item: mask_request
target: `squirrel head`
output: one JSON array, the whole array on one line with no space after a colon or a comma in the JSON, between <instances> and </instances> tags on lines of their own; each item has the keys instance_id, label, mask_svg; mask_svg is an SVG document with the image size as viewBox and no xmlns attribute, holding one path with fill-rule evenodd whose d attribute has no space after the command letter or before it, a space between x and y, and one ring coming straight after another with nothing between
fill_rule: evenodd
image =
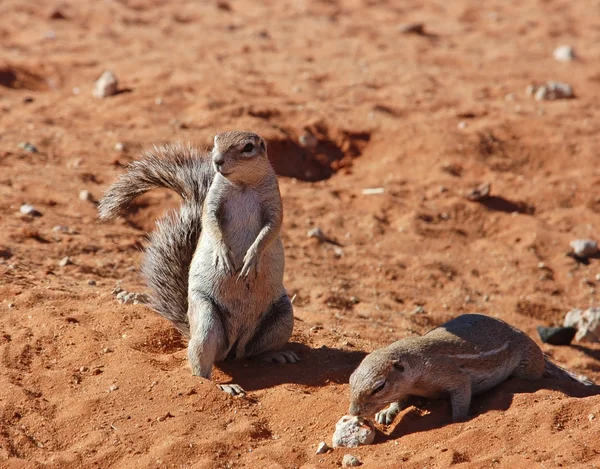
<instances>
[{"instance_id":1,"label":"squirrel head","mask_svg":"<svg viewBox=\"0 0 600 469\"><path fill-rule=\"evenodd\" d=\"M418 372L406 355L396 349L392 352L387 347L373 352L366 357L352 374L350 378L350 387L351 401L348 414L357 416L366 417L371 416L391 403L399 401L409 394L416 380L415 376Z\"/></svg>"},{"instance_id":2,"label":"squirrel head","mask_svg":"<svg viewBox=\"0 0 600 469\"><path fill-rule=\"evenodd\" d=\"M218 134L214 137L214 146L212 152L212 157L213 163L217 172L230 181L246 183L255 182L261 179L265 176L267 171L272 171L268 158L266 142L263 138L254 133L243 131L232 131Z\"/></svg>"}]
</instances>

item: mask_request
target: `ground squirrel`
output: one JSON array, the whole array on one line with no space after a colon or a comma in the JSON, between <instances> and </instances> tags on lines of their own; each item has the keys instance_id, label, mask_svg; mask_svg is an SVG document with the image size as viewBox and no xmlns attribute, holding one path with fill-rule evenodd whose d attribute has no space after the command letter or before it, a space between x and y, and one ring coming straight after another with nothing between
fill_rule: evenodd
<instances>
[{"instance_id":1,"label":"ground squirrel","mask_svg":"<svg viewBox=\"0 0 600 469\"><path fill-rule=\"evenodd\" d=\"M389 404L387 408L376 414L376 420L383 424L389 424L401 410L407 397L412 396L431 398L450 397L454 421L466 419L470 408L471 396L484 392L511 377L526 379L538 379L542 377L578 381L587 385L594 385L588 379L565 370L550 361L535 342L523 332L499 319L477 314L465 314L445 323L420 337L402 339L384 348L375 351L368 355L350 377L351 404L349 410L350 415L370 416Z\"/></svg>"},{"instance_id":2,"label":"ground squirrel","mask_svg":"<svg viewBox=\"0 0 600 469\"><path fill-rule=\"evenodd\" d=\"M138 196L156 187L166 187L178 193L183 199L180 209L173 211L157 222L156 229L151 235L141 270L152 292L152 306L160 314L171 321L183 335L189 337L188 358L194 374L209 379L215 361L259 355L277 362L295 362L299 360L294 352L277 350L290 339L293 327L293 309L283 285L284 252L280 234L283 212L277 178L268 160L266 144L263 138L251 132L234 131L215 135L213 152L205 155L192 147L179 144L165 145L146 152L144 158L131 164L125 174L109 188L99 205L100 219L107 219L115 216ZM238 385L224 385L220 388L233 395L244 392Z\"/></svg>"}]
</instances>

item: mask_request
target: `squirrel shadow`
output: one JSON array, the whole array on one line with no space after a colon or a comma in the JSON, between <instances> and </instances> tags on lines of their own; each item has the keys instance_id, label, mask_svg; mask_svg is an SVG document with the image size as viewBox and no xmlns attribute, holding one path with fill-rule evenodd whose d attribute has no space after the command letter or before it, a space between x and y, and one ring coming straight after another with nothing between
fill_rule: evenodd
<instances>
[{"instance_id":1,"label":"squirrel shadow","mask_svg":"<svg viewBox=\"0 0 600 469\"><path fill-rule=\"evenodd\" d=\"M319 348L312 348L299 343L289 342L284 349L296 352L300 358L300 362L292 364L284 364L265 362L259 358L251 359L242 359L219 362L215 366L233 378L227 382L222 382L221 384L236 383L247 391L264 389L285 383L292 383L310 386L322 386L328 383L347 383L351 374L366 355L366 353L358 350L342 350L323 346Z\"/></svg>"},{"instance_id":2,"label":"squirrel shadow","mask_svg":"<svg viewBox=\"0 0 600 469\"><path fill-rule=\"evenodd\" d=\"M559 381L550 379L526 380L511 378L486 392L472 398L471 407L469 417L466 421L457 423L465 423L482 414L492 411L507 411L512 404L514 394L526 393L531 394L541 389L545 389L562 392L570 397L582 398L600 394L600 385L586 386L576 382ZM381 443L410 434L428 431L452 424L451 408L449 399L429 400L422 398L410 398L409 405L416 405L418 409L414 408L404 412L389 434L377 433L375 443ZM419 410L426 411L426 415L420 415Z\"/></svg>"}]
</instances>

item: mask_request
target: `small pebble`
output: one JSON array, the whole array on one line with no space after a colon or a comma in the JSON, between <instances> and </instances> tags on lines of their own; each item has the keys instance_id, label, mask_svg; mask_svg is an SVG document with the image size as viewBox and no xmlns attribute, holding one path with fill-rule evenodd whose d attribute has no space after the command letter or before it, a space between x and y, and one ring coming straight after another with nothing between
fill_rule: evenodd
<instances>
[{"instance_id":1,"label":"small pebble","mask_svg":"<svg viewBox=\"0 0 600 469\"><path fill-rule=\"evenodd\" d=\"M425 312L425 310L423 306L418 306L410 313L413 315L424 314Z\"/></svg>"},{"instance_id":2,"label":"small pebble","mask_svg":"<svg viewBox=\"0 0 600 469\"><path fill-rule=\"evenodd\" d=\"M73 263L68 256L63 257L58 263L59 267L64 267Z\"/></svg>"},{"instance_id":3,"label":"small pebble","mask_svg":"<svg viewBox=\"0 0 600 469\"><path fill-rule=\"evenodd\" d=\"M596 417L595 414L592 413L588 415L588 419L590 422L596 419L594 418Z\"/></svg>"},{"instance_id":4,"label":"small pebble","mask_svg":"<svg viewBox=\"0 0 600 469\"><path fill-rule=\"evenodd\" d=\"M83 373L83 372L87 372L88 371L88 367L84 366L81 366L79 369L79 371Z\"/></svg>"},{"instance_id":5,"label":"small pebble","mask_svg":"<svg viewBox=\"0 0 600 469\"><path fill-rule=\"evenodd\" d=\"M109 388L109 392L112 392L118 390L119 388L116 384L112 384Z\"/></svg>"},{"instance_id":6,"label":"small pebble","mask_svg":"<svg viewBox=\"0 0 600 469\"><path fill-rule=\"evenodd\" d=\"M598 281L600 281L600 274L596 274L595 276L595 280Z\"/></svg>"},{"instance_id":7,"label":"small pebble","mask_svg":"<svg viewBox=\"0 0 600 469\"><path fill-rule=\"evenodd\" d=\"M20 142L18 145L19 148L27 152L32 153L37 153L38 151L38 149L32 144L28 142Z\"/></svg>"},{"instance_id":8,"label":"small pebble","mask_svg":"<svg viewBox=\"0 0 600 469\"><path fill-rule=\"evenodd\" d=\"M343 457L342 463L342 467L356 467L361 465L361 462L354 456L350 454L345 454Z\"/></svg>"},{"instance_id":9,"label":"small pebble","mask_svg":"<svg viewBox=\"0 0 600 469\"><path fill-rule=\"evenodd\" d=\"M315 147L319 144L316 138L311 133L307 132L305 133L299 137L298 141L300 145L301 146L305 148L312 149L317 148Z\"/></svg>"},{"instance_id":10,"label":"small pebble","mask_svg":"<svg viewBox=\"0 0 600 469\"><path fill-rule=\"evenodd\" d=\"M96 284L96 281L92 279L91 279L87 281L88 285L93 286L97 285Z\"/></svg>"},{"instance_id":11,"label":"small pebble","mask_svg":"<svg viewBox=\"0 0 600 469\"><path fill-rule=\"evenodd\" d=\"M307 232L307 236L310 238L315 238L319 240L320 242L324 242L326 238L324 233L323 232L319 227L314 227L316 228L313 228Z\"/></svg>"},{"instance_id":12,"label":"small pebble","mask_svg":"<svg viewBox=\"0 0 600 469\"><path fill-rule=\"evenodd\" d=\"M323 441L319 443L315 454L323 454L327 453L331 449L327 444L327 443Z\"/></svg>"},{"instance_id":13,"label":"small pebble","mask_svg":"<svg viewBox=\"0 0 600 469\"><path fill-rule=\"evenodd\" d=\"M579 257L586 258L594 255L598 253L598 246L596 241L588 239L578 239L570 242L570 245L573 250L574 254Z\"/></svg>"},{"instance_id":14,"label":"small pebble","mask_svg":"<svg viewBox=\"0 0 600 469\"><path fill-rule=\"evenodd\" d=\"M20 208L20 213L32 216L37 217L41 216L41 213L35 209L32 205L28 204L22 204Z\"/></svg>"},{"instance_id":15,"label":"small pebble","mask_svg":"<svg viewBox=\"0 0 600 469\"><path fill-rule=\"evenodd\" d=\"M54 226L52 230L54 232L69 232L69 228L68 226L60 225L56 225L58 226Z\"/></svg>"},{"instance_id":16,"label":"small pebble","mask_svg":"<svg viewBox=\"0 0 600 469\"><path fill-rule=\"evenodd\" d=\"M93 201L94 199L92 195L89 191L85 190L81 190L79 194L79 199L83 201Z\"/></svg>"},{"instance_id":17,"label":"small pebble","mask_svg":"<svg viewBox=\"0 0 600 469\"><path fill-rule=\"evenodd\" d=\"M338 246L334 246L333 251L334 249L334 254L336 258L340 258L342 257L344 253L342 249Z\"/></svg>"},{"instance_id":18,"label":"small pebble","mask_svg":"<svg viewBox=\"0 0 600 469\"><path fill-rule=\"evenodd\" d=\"M15 307L15 304L13 303L9 303L8 305L9 306L7 307L11 309Z\"/></svg>"},{"instance_id":19,"label":"small pebble","mask_svg":"<svg viewBox=\"0 0 600 469\"><path fill-rule=\"evenodd\" d=\"M425 35L425 28L423 23L409 23L403 24L397 27L398 32L404 34L408 34Z\"/></svg>"},{"instance_id":20,"label":"small pebble","mask_svg":"<svg viewBox=\"0 0 600 469\"><path fill-rule=\"evenodd\" d=\"M463 130L467 128L468 125L467 122L463 121L460 121L457 126L459 130Z\"/></svg>"},{"instance_id":21,"label":"small pebble","mask_svg":"<svg viewBox=\"0 0 600 469\"><path fill-rule=\"evenodd\" d=\"M332 439L333 447L357 447L361 445L368 445L372 443L375 437L375 431L367 421L359 417L345 415L336 424L336 428Z\"/></svg>"},{"instance_id":22,"label":"small pebble","mask_svg":"<svg viewBox=\"0 0 600 469\"><path fill-rule=\"evenodd\" d=\"M575 59L576 57L573 47L566 45L561 45L554 50L553 55L554 59L560 62L569 62Z\"/></svg>"},{"instance_id":23,"label":"small pebble","mask_svg":"<svg viewBox=\"0 0 600 469\"><path fill-rule=\"evenodd\" d=\"M119 152L123 152L125 149L125 144L122 142L117 142L114 147L114 150Z\"/></svg>"},{"instance_id":24,"label":"small pebble","mask_svg":"<svg viewBox=\"0 0 600 469\"><path fill-rule=\"evenodd\" d=\"M105 71L98 79L95 83L95 85L92 93L94 97L99 98L103 98L114 95L117 93L118 82L114 74L110 71Z\"/></svg>"},{"instance_id":25,"label":"small pebble","mask_svg":"<svg viewBox=\"0 0 600 469\"><path fill-rule=\"evenodd\" d=\"M362 190L362 194L365 195L372 195L383 194L385 191L385 189L381 187L379 188L367 188Z\"/></svg>"},{"instance_id":26,"label":"small pebble","mask_svg":"<svg viewBox=\"0 0 600 469\"><path fill-rule=\"evenodd\" d=\"M491 187L491 183L482 183L478 187L471 190L465 194L465 199L472 201L480 201L486 199L490 195Z\"/></svg>"}]
</instances>

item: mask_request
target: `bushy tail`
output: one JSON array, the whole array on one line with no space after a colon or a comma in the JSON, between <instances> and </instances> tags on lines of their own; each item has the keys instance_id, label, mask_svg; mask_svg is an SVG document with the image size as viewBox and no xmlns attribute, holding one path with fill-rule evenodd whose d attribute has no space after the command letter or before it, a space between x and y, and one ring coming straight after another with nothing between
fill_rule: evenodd
<instances>
[{"instance_id":1,"label":"bushy tail","mask_svg":"<svg viewBox=\"0 0 600 469\"><path fill-rule=\"evenodd\" d=\"M152 189L161 187L171 189L179 194L184 200L180 209L170 212L157 222L156 230L148 237L150 241L142 266L142 273L151 291L151 305L161 315L172 322L183 335L189 336L189 325L187 320L189 268L201 233L201 219L203 202L214 177L214 170L209 159L192 147L179 144L169 144L145 152L143 158L129 165L128 170L108 190L99 203L99 215L102 220L115 217L139 196Z\"/></svg>"},{"instance_id":2,"label":"bushy tail","mask_svg":"<svg viewBox=\"0 0 600 469\"><path fill-rule=\"evenodd\" d=\"M559 366L554 363L545 355L545 367L543 377L548 378L563 380L567 380L576 381L581 383L587 386L591 386L595 385L595 383L583 375L580 375L569 371Z\"/></svg>"}]
</instances>

